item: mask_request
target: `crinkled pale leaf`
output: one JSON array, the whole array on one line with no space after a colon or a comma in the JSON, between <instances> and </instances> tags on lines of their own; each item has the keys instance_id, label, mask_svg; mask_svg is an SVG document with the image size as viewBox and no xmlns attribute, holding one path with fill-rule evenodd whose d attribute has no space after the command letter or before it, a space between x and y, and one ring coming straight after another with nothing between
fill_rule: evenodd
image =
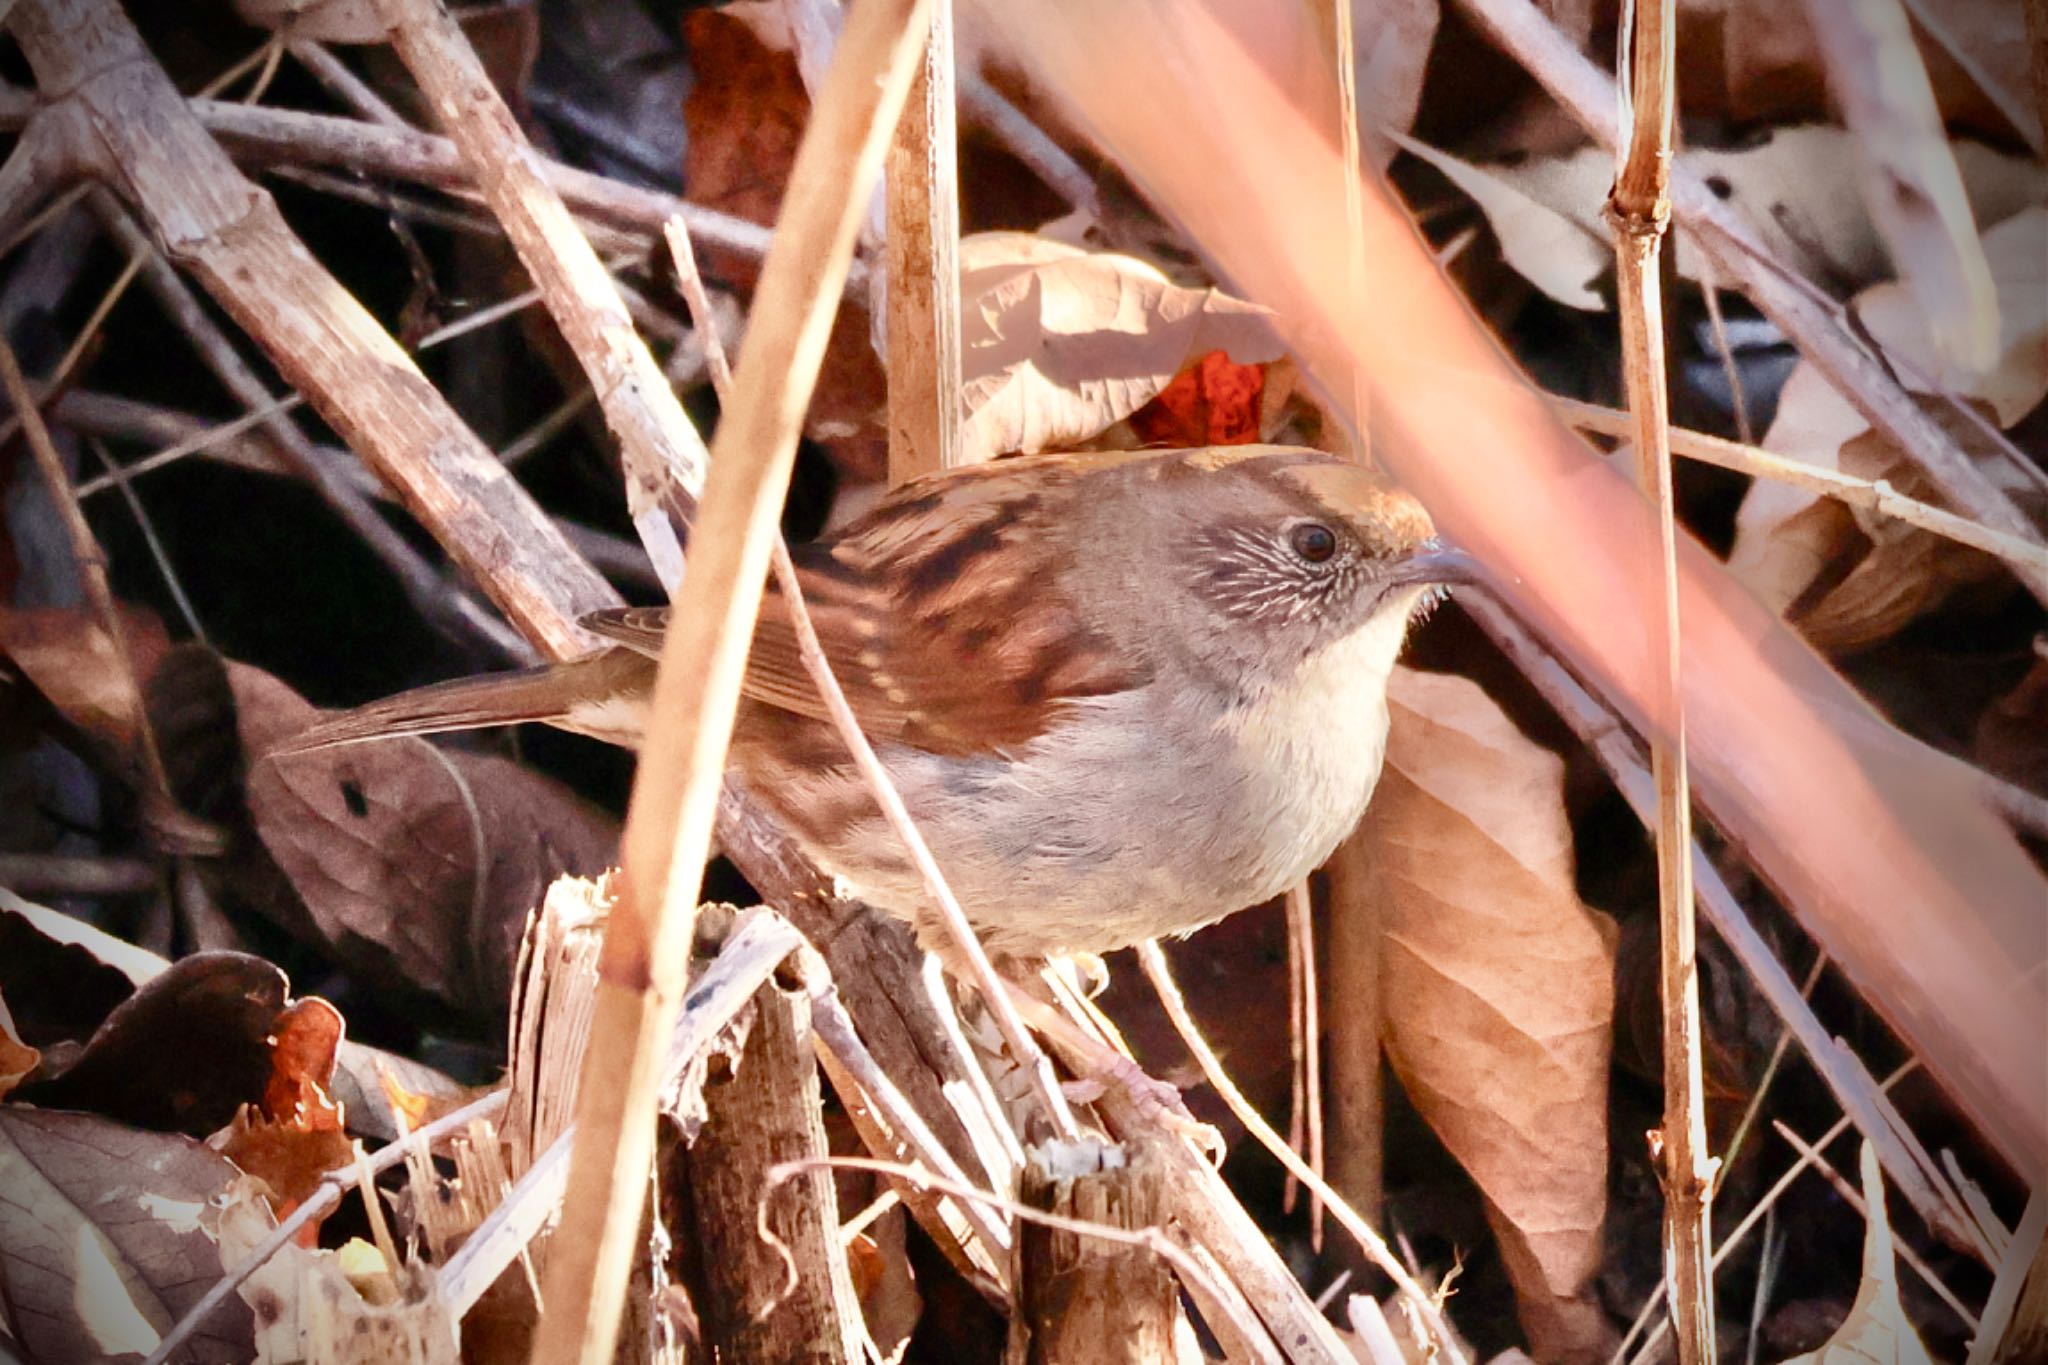
<instances>
[{"instance_id":1,"label":"crinkled pale leaf","mask_svg":"<svg viewBox=\"0 0 2048 1365\"><path fill-rule=\"evenodd\" d=\"M435 1288L432 1268L414 1259L400 1267L400 1295L395 1302L369 1303L350 1278L350 1255L287 1244L263 1262L238 1291L255 1313L255 1350L238 1358L266 1365L318 1360L328 1365L379 1365L396 1360L415 1365L455 1365L461 1358L456 1327ZM245 1260L275 1225L259 1181L245 1176L228 1192L214 1221L223 1260L231 1266Z\"/></svg>"},{"instance_id":2,"label":"crinkled pale leaf","mask_svg":"<svg viewBox=\"0 0 2048 1365\"><path fill-rule=\"evenodd\" d=\"M1214 290L1179 287L1142 260L1114 253L1090 253L1029 234L1003 233L972 236L962 242L962 448L968 461L1075 446L1134 413L1159 394L1184 367L1208 352L1221 350L1241 365L1269 362L1282 353L1264 309Z\"/></svg>"},{"instance_id":3,"label":"crinkled pale leaf","mask_svg":"<svg viewBox=\"0 0 2048 1365\"><path fill-rule=\"evenodd\" d=\"M1998 300L1954 154L1913 36L1903 0L1863 0L1855 5L1824 5L1809 9L1845 119L1854 135L1863 201L1874 227L1886 242L1897 277L1917 302L1942 375L1951 386L1968 383L1991 368L1999 356Z\"/></svg>"},{"instance_id":4,"label":"crinkled pale leaf","mask_svg":"<svg viewBox=\"0 0 2048 1365\"><path fill-rule=\"evenodd\" d=\"M1527 739L1477 685L1464 678L1397 669L1389 693L1392 717L1386 766L1360 831L1387 930L1383 971L1388 1056L1416 1106L1481 1189L1516 1292L1524 1328L1540 1359L1589 1358L1609 1345L1609 1329L1590 1289L1601 1260L1607 1169L1607 1083L1613 1001L1611 925L1575 896L1572 840L1563 805L1563 760Z\"/></svg>"},{"instance_id":5,"label":"crinkled pale leaf","mask_svg":"<svg viewBox=\"0 0 2048 1365\"><path fill-rule=\"evenodd\" d=\"M1883 1177L1874 1149L1866 1142L1861 1149L1861 1181L1868 1219L1865 1232L1863 1274L1857 1297L1848 1315L1829 1342L1817 1351L1795 1357L1784 1365L1932 1365L1932 1358L1905 1313L1898 1290L1896 1258L1886 1208Z\"/></svg>"},{"instance_id":6,"label":"crinkled pale leaf","mask_svg":"<svg viewBox=\"0 0 2048 1365\"><path fill-rule=\"evenodd\" d=\"M1754 145L1733 149L1697 148L1681 153L1682 162L1742 214L1777 259L1823 285L1856 288L1890 276L1887 252L1862 201L1855 138L1842 128L1820 125L1781 127ZM1476 169L1576 224L1591 241L1609 240L1601 216L1615 170L1611 152L1592 146L1566 155L1533 158L1515 165L1490 165ZM2048 185L2032 160L1998 153L1975 143L1961 143L1954 150L1970 209L1980 223L1997 223L2026 207L2048 201ZM1675 268L1686 279L1701 279L1702 258L1689 233L1675 233Z\"/></svg>"},{"instance_id":7,"label":"crinkled pale leaf","mask_svg":"<svg viewBox=\"0 0 2048 1365\"><path fill-rule=\"evenodd\" d=\"M64 1365L146 1355L222 1273L225 1259L211 1228L219 1200L238 1175L229 1162L188 1138L133 1129L90 1115L11 1105L0 1108L0 1298L16 1338L29 1359L44 1365ZM177 1359L197 1365L238 1365L253 1356L254 1320L248 1305L232 1300L210 1316Z\"/></svg>"},{"instance_id":8,"label":"crinkled pale leaf","mask_svg":"<svg viewBox=\"0 0 2048 1365\"><path fill-rule=\"evenodd\" d=\"M1902 379L1917 392L1932 392L1939 386L1989 405L2000 428L2011 427L2035 407L2048 389L2048 208L2028 207L1985 231L1981 244L1999 299L2000 332L1995 366L1962 382L1953 375L1944 376L1914 295L1895 283L1880 284L1859 295L1853 307L1857 319L1901 371Z\"/></svg>"},{"instance_id":9,"label":"crinkled pale leaf","mask_svg":"<svg viewBox=\"0 0 2048 1365\"><path fill-rule=\"evenodd\" d=\"M1584 311L1604 311L1607 304L1590 285L1613 265L1613 248L1583 218L1547 205L1494 169L1476 166L1413 139L1392 134L1397 146L1436 168L1478 205L1499 241L1504 258L1518 273L1557 302ZM1597 218L1600 198L1594 198L1591 208Z\"/></svg>"},{"instance_id":10,"label":"crinkled pale leaf","mask_svg":"<svg viewBox=\"0 0 2048 1365\"><path fill-rule=\"evenodd\" d=\"M1984 580L1998 571L1986 557L1891 518L1856 509L1771 480L1758 480L1741 505L1729 566L1765 600L1781 611L1800 603L1799 624L1817 644L1841 650L1882 639L1944 599L1958 585ZM1956 394L1981 406L1998 426L2011 426L2048 396L2048 209L2033 206L1988 230L1982 240L2001 302L2000 363ZM1920 476L1890 441L1876 433L1812 365L1801 360L1788 379L1763 446L1806 463L1871 479L1886 479L1912 496L1931 496ZM1890 282L1863 291L1851 307L1910 388L1926 393L1935 388L1937 360L1921 314L1905 288ZM1925 405L1966 451L1989 450L1982 430L1930 396ZM1818 601L1801 602L1803 593L1847 553L1862 555ZM1984 466L1995 478L2007 470L2004 461L1987 459Z\"/></svg>"}]
</instances>

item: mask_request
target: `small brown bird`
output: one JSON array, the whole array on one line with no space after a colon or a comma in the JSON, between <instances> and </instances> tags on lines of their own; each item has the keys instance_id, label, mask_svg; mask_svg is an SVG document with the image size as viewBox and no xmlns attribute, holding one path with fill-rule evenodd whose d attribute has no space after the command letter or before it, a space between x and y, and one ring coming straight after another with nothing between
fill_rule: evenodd
<instances>
[{"instance_id":1,"label":"small brown bird","mask_svg":"<svg viewBox=\"0 0 2048 1365\"><path fill-rule=\"evenodd\" d=\"M1379 775L1388 721L1385 684L1412 620L1452 582L1471 578L1470 560L1437 544L1423 507L1379 476L1328 454L1273 446L1036 456L945 472L904 484L828 541L793 549L803 591L836 677L988 950L1018 956L1107 949L1196 928L1276 894L1320 864L1361 816ZM818 863L879 908L929 927L923 884L850 761L800 660L790 619L771 583L753 642L729 759L740 781ZM423 688L327 719L289 749L536 720L629 746L637 745L667 616L665 608L598 612L583 624L617 644L567 663Z\"/></svg>"}]
</instances>

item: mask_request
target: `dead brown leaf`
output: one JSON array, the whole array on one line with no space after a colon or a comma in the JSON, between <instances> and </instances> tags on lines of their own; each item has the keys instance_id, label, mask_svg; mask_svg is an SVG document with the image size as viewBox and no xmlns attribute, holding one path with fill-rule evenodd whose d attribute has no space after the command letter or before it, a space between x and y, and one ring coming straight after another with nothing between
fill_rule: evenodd
<instances>
[{"instance_id":1,"label":"dead brown leaf","mask_svg":"<svg viewBox=\"0 0 2048 1365\"><path fill-rule=\"evenodd\" d=\"M325 1001L315 997L294 1001L274 1016L270 1037L270 1074L264 1087L261 1105L243 1104L226 1129L209 1137L209 1145L227 1155L240 1169L263 1180L273 1194L277 1215L285 1216L311 1195L325 1173L350 1161L353 1146L344 1131L343 1108L328 1095L343 1034L342 1016ZM308 1223L299 1240L305 1245L315 1245L318 1223Z\"/></svg>"},{"instance_id":2,"label":"dead brown leaf","mask_svg":"<svg viewBox=\"0 0 2048 1365\"><path fill-rule=\"evenodd\" d=\"M206 869L217 896L229 911L262 915L300 939L320 946L368 986L434 1002L478 1025L495 1028L503 1018L521 927L551 881L564 870L595 874L611 863L617 835L609 819L555 782L506 760L406 739L270 759L267 751L310 724L320 713L271 675L188 647L175 652L150 687L169 766L182 797L236 832L233 849Z\"/></svg>"},{"instance_id":3,"label":"dead brown leaf","mask_svg":"<svg viewBox=\"0 0 2048 1365\"><path fill-rule=\"evenodd\" d=\"M1788 485L1759 480L1741 504L1729 566L1767 602L1796 616L1802 629L1818 646L1838 650L1861 647L1882 639L1948 598L1957 587L1995 577L2001 569L1987 557L1890 518L1842 505ZM2011 427L2048 396L2048 210L2035 206L1987 230L1982 241L2002 307L1999 364L1954 391L1999 426ZM1781 393L1776 417L1762 442L1765 448L1816 466L1889 482L1911 496L1931 493L1916 469L1804 360L1795 367ZM1909 386L1925 395L1941 384L1942 365L1919 311L1903 286L1886 282L1859 293L1851 308ZM1930 396L1926 406L1966 450L1987 451L1989 444L1981 429ZM2003 461L1985 460L1995 479L2006 469Z\"/></svg>"},{"instance_id":4,"label":"dead brown leaf","mask_svg":"<svg viewBox=\"0 0 2048 1365\"><path fill-rule=\"evenodd\" d=\"M1590 1287L1601 1260L1607 1172L1607 1085L1613 1006L1613 932L1610 923L1575 897L1572 840L1563 804L1563 761L1526 738L1477 685L1464 678L1397 669L1390 691L1392 722L1385 771L1360 831L1372 850L1368 863L1388 928L1384 962L1387 1054L1418 1109L1479 1186L1517 1294L1522 1324L1537 1357L1555 1361L1603 1359L1612 1333Z\"/></svg>"},{"instance_id":5,"label":"dead brown leaf","mask_svg":"<svg viewBox=\"0 0 2048 1365\"><path fill-rule=\"evenodd\" d=\"M45 1107L84 1110L144 1128L201 1137L229 1121L240 1105L262 1095L270 1067L269 1029L288 996L285 975L269 962L238 952L206 952L183 958L136 990L103 1018L81 1050L54 1053L42 1076L21 1088L19 1098Z\"/></svg>"},{"instance_id":6,"label":"dead brown leaf","mask_svg":"<svg viewBox=\"0 0 2048 1365\"><path fill-rule=\"evenodd\" d=\"M14 1340L38 1365L66 1365L145 1355L222 1273L225 1259L210 1227L217 1198L239 1177L231 1163L188 1138L132 1129L99 1117L18 1106L0 1107L0 1296ZM180 1359L212 1363L255 1359L256 1318L247 1303L234 1299L209 1316Z\"/></svg>"},{"instance_id":7,"label":"dead brown leaf","mask_svg":"<svg viewBox=\"0 0 2048 1365\"><path fill-rule=\"evenodd\" d=\"M121 606L122 630L137 673L130 677L112 641L90 612L76 608L0 608L0 652L70 724L119 755L136 753L138 703L135 681L148 677L171 643L161 621L145 608Z\"/></svg>"},{"instance_id":8,"label":"dead brown leaf","mask_svg":"<svg viewBox=\"0 0 2048 1365\"><path fill-rule=\"evenodd\" d=\"M690 200L765 226L775 222L810 106L793 53L770 48L741 19L714 9L692 9L683 22L694 78L683 112L689 138L684 174ZM759 262L705 248L705 269L741 287L750 288L759 271Z\"/></svg>"},{"instance_id":9,"label":"dead brown leaf","mask_svg":"<svg viewBox=\"0 0 2048 1365\"><path fill-rule=\"evenodd\" d=\"M1076 446L1127 417L1158 396L1184 367L1210 351L1221 351L1240 365L1275 361L1283 352L1265 309L1214 290L1174 286L1161 271L1131 256L1077 249L1030 233L977 233L962 240L962 448L969 461Z\"/></svg>"},{"instance_id":10,"label":"dead brown leaf","mask_svg":"<svg viewBox=\"0 0 2048 1365\"><path fill-rule=\"evenodd\" d=\"M41 1052L21 1040L4 997L4 993L0 993L0 1100L4 1100L8 1094L38 1067L41 1061Z\"/></svg>"},{"instance_id":11,"label":"dead brown leaf","mask_svg":"<svg viewBox=\"0 0 2048 1365\"><path fill-rule=\"evenodd\" d=\"M1829 108L1825 69L1805 7L1766 0L1684 0L1680 54L1719 54L1719 70L1697 59L1687 60L1685 105L1690 114L1722 113L1739 122L1778 123L1823 116ZM1943 120L1953 127L2001 139L2039 125L2026 103L2032 89L2023 8L2006 0L1943 0L1912 5L1918 42Z\"/></svg>"}]
</instances>

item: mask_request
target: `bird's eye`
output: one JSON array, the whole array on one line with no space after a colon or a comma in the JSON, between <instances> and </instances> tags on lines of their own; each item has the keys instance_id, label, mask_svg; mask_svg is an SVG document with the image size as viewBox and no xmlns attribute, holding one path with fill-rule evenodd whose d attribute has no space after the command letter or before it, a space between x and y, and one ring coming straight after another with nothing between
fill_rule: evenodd
<instances>
[{"instance_id":1,"label":"bird's eye","mask_svg":"<svg viewBox=\"0 0 2048 1365\"><path fill-rule=\"evenodd\" d=\"M1338 542L1335 533L1328 527L1318 523L1308 522L1295 526L1289 534L1290 543L1295 553L1311 563L1321 563L1328 560L1335 554Z\"/></svg>"}]
</instances>

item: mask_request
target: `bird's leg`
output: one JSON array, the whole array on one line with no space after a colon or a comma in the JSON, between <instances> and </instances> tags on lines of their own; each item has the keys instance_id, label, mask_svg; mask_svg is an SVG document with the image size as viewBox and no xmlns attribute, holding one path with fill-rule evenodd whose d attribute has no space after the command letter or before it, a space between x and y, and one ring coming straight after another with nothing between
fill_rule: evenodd
<instances>
[{"instance_id":1,"label":"bird's leg","mask_svg":"<svg viewBox=\"0 0 2048 1365\"><path fill-rule=\"evenodd\" d=\"M1186 1107L1178 1087L1147 1074L1129 1055L1090 1032L1027 985L1006 974L1004 979L1018 1012L1078 1074L1078 1079L1062 1084L1068 1099L1084 1103L1100 1097L1110 1082L1121 1087L1145 1121L1155 1122L1190 1141L1213 1160L1220 1160L1224 1145L1216 1128L1195 1118ZM1041 978L1034 983L1043 991L1045 984Z\"/></svg>"}]
</instances>

